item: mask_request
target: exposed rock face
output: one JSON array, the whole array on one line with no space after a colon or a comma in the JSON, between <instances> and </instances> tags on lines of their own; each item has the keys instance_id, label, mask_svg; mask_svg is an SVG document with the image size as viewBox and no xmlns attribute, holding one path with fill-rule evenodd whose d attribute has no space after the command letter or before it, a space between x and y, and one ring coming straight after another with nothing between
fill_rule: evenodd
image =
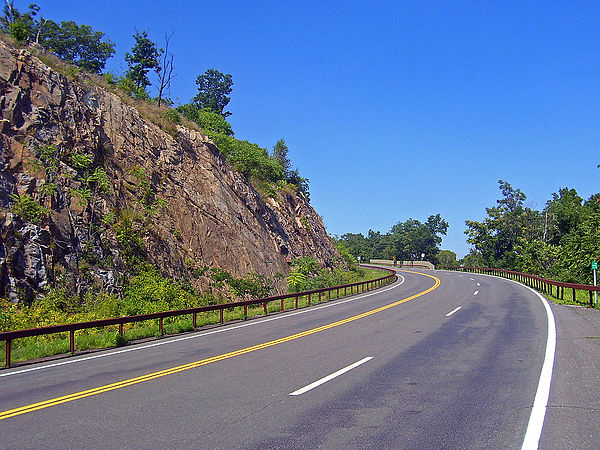
<instances>
[{"instance_id":1,"label":"exposed rock face","mask_svg":"<svg viewBox=\"0 0 600 450\"><path fill-rule=\"evenodd\" d=\"M269 276L288 272L289 262L297 257L311 255L328 266L339 256L318 215L303 197L294 192L283 192L265 202L243 176L233 170L212 142L204 135L180 126L170 134L142 117L136 109L126 105L118 96L84 80L71 82L64 76L52 70L25 50L16 50L0 41L0 297L28 301L59 278L80 293L93 286L108 290L117 289L124 266L126 236L118 233L133 230L115 227L115 221L127 225L127 217L137 217L132 228L143 241L146 260L157 265L167 276L190 278L199 288L207 279L191 279L192 268L201 266L222 267L239 276L252 272ZM103 190L93 174L97 168L105 172L111 186ZM23 204L21 214L14 208L18 198L33 199L33 204ZM43 156L44 149L55 149L51 156ZM77 157L82 155L89 160L81 162Z\"/></svg>"}]
</instances>

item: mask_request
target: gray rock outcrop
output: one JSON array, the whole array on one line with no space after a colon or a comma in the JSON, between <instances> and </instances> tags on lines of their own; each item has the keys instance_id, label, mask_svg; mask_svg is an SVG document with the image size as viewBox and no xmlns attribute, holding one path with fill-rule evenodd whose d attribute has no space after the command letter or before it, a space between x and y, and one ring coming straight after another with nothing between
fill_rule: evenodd
<instances>
[{"instance_id":1,"label":"gray rock outcrop","mask_svg":"<svg viewBox=\"0 0 600 450\"><path fill-rule=\"evenodd\" d=\"M275 197L264 199L243 176L233 170L210 139L196 131L175 124L166 132L116 95L95 83L94 78L80 75L72 80L52 69L26 50L17 50L0 41L0 296L28 302L60 278L71 289L83 295L91 287L108 291L117 290L125 267L127 231L132 233L131 246L138 236L143 243L143 257L169 276L189 279L197 288L206 285L207 279L189 276L195 267L221 267L240 277L250 272L271 276L289 271L289 263L296 257L311 255L327 266L332 266L338 255L318 215L303 196L292 190L280 191ZM105 173L110 185L102 189L94 173ZM14 205L22 200L20 214Z\"/></svg>"}]
</instances>

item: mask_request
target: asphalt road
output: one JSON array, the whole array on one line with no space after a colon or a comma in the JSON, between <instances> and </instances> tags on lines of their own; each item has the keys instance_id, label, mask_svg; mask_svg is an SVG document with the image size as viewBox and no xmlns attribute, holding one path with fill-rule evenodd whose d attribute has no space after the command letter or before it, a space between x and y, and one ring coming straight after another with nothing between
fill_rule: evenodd
<instances>
[{"instance_id":1,"label":"asphalt road","mask_svg":"<svg viewBox=\"0 0 600 450\"><path fill-rule=\"evenodd\" d=\"M547 319L543 302L526 287L494 277L447 272L401 272L400 281L382 290L297 311L292 311L135 346L0 371L0 448L385 448L521 448L528 425L546 351ZM541 448L600 448L597 427L598 411L593 389L572 397L569 386L573 377L594 372L594 363L554 379L549 402L567 406L549 409L541 440ZM558 356L554 369L573 366L570 356ZM579 423L595 414L595 421L581 434ZM558 350L573 344L561 343L562 311L558 322ZM586 339L582 352L597 344L598 339Z\"/></svg>"}]
</instances>

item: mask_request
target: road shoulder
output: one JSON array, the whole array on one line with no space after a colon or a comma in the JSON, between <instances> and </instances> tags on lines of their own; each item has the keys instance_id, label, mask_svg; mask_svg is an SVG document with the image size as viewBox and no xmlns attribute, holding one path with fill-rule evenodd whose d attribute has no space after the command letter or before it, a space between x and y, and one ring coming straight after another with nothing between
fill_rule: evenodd
<instances>
[{"instance_id":1,"label":"road shoulder","mask_svg":"<svg viewBox=\"0 0 600 450\"><path fill-rule=\"evenodd\" d=\"M551 303L556 322L557 332L557 347L550 395L545 422L539 448L587 448L600 441L600 429L597 425L600 421L600 310Z\"/></svg>"}]
</instances>

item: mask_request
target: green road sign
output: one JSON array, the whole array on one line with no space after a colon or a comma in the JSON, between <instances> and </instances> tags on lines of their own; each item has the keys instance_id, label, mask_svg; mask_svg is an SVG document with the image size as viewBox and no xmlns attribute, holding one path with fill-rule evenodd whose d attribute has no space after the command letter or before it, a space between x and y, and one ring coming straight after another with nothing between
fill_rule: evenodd
<instances>
[{"instance_id":1,"label":"green road sign","mask_svg":"<svg viewBox=\"0 0 600 450\"><path fill-rule=\"evenodd\" d=\"M598 268L598 262L592 262L591 265L592 270L597 270Z\"/></svg>"}]
</instances>

